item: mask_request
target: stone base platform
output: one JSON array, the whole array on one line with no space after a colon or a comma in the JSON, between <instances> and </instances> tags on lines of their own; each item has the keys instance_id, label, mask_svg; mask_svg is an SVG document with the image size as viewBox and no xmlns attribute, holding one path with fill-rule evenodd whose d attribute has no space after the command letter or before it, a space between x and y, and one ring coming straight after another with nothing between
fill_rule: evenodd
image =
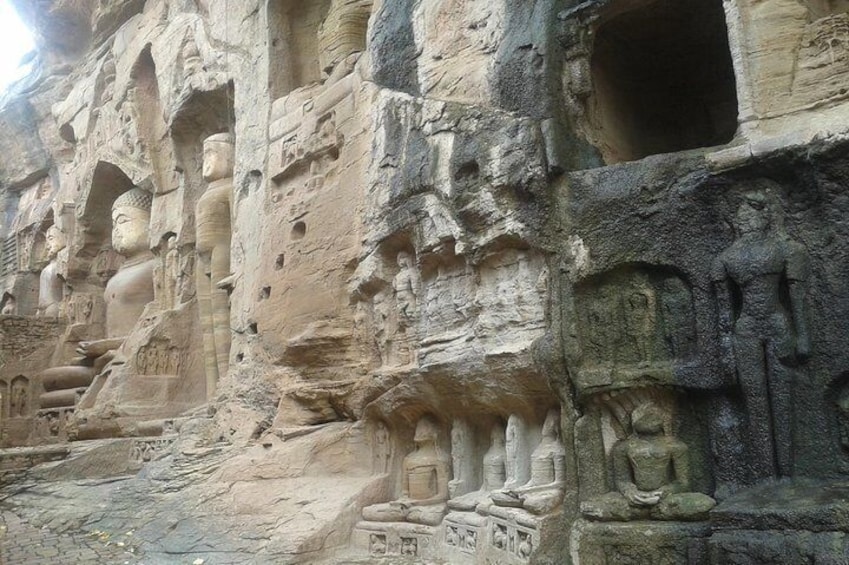
<instances>
[{"instance_id":1,"label":"stone base platform","mask_svg":"<svg viewBox=\"0 0 849 565\"><path fill-rule=\"evenodd\" d=\"M373 557L378 558L388 556L400 556L412 558L431 559L435 558L437 527L406 523L361 521L357 525L352 534L352 543L358 549L367 551Z\"/></svg>"},{"instance_id":2,"label":"stone base platform","mask_svg":"<svg viewBox=\"0 0 849 565\"><path fill-rule=\"evenodd\" d=\"M711 514L713 534L710 540L710 564L717 565L744 563L752 565L781 564L849 564L849 481L829 482L810 480L793 480L761 485L737 494L716 507Z\"/></svg>"},{"instance_id":3,"label":"stone base platform","mask_svg":"<svg viewBox=\"0 0 849 565\"><path fill-rule=\"evenodd\" d=\"M581 519L573 527L573 546L572 551L582 565L609 565L632 564L659 565L707 565L708 561L707 540L711 533L711 528L709 522L670 522L648 521L620 522L592 522Z\"/></svg>"}]
</instances>

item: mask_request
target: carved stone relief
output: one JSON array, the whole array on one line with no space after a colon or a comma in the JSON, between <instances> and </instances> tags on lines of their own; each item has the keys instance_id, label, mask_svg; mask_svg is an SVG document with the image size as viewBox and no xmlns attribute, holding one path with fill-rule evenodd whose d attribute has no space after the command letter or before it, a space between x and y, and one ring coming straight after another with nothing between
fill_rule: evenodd
<instances>
[{"instance_id":1,"label":"carved stone relief","mask_svg":"<svg viewBox=\"0 0 849 565\"><path fill-rule=\"evenodd\" d=\"M678 276L660 269L638 267L605 274L581 283L576 291L581 354L581 366L579 378L583 386L601 386L610 381L630 382L640 374L655 369L659 375L668 373L672 363L689 361L697 354L697 343L692 296L687 284Z\"/></svg>"},{"instance_id":2,"label":"carved stone relief","mask_svg":"<svg viewBox=\"0 0 849 565\"><path fill-rule=\"evenodd\" d=\"M583 515L594 520L615 520L622 521L646 519L663 520L704 520L716 502L707 495L691 492L689 455L687 445L664 432L666 418L657 405L647 403L636 407L630 415L632 435L614 444L611 455L616 491L582 503L581 508Z\"/></svg>"},{"instance_id":3,"label":"carved stone relief","mask_svg":"<svg viewBox=\"0 0 849 565\"><path fill-rule=\"evenodd\" d=\"M793 427L792 389L797 373L796 367L808 359L811 349L806 308L806 284L809 274L809 258L803 246L787 236L782 230L775 197L765 192L752 192L745 195L734 218L737 239L714 261L713 278L717 287L722 353L727 365L733 362L749 418L749 446L754 478L759 479L775 476L792 475Z\"/></svg>"}]
</instances>

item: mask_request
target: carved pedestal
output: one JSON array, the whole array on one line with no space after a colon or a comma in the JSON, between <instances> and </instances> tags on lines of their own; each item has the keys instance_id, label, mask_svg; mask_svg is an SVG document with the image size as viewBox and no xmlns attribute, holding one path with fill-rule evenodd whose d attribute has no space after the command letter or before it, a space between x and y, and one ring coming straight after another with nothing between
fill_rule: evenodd
<instances>
[{"instance_id":1,"label":"carved pedestal","mask_svg":"<svg viewBox=\"0 0 849 565\"><path fill-rule=\"evenodd\" d=\"M707 539L710 534L710 524L706 522L652 522L648 521L628 522L610 522L602 523L579 520L573 528L573 551L583 565L617 565L650 563L654 565L707 565Z\"/></svg>"},{"instance_id":2,"label":"carved pedestal","mask_svg":"<svg viewBox=\"0 0 849 565\"><path fill-rule=\"evenodd\" d=\"M849 523L845 518L849 509L849 482L826 482L810 480L793 481L762 485L734 495L718 506L711 514L713 530L709 543L711 565L722 565L736 563L843 563L849 555ZM844 557L835 560L836 554Z\"/></svg>"},{"instance_id":3,"label":"carved pedestal","mask_svg":"<svg viewBox=\"0 0 849 565\"><path fill-rule=\"evenodd\" d=\"M434 559L436 546L434 542L437 535L438 527L427 526L408 523L374 522L363 521L358 524L353 533L352 540L354 547L368 552L372 557L399 556L423 559Z\"/></svg>"}]
</instances>

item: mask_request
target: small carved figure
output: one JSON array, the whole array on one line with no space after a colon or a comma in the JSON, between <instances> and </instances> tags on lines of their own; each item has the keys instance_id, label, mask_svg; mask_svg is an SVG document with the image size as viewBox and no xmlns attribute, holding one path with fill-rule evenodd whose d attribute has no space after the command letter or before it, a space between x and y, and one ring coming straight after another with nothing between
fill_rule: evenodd
<instances>
[{"instance_id":1,"label":"small carved figure","mask_svg":"<svg viewBox=\"0 0 849 565\"><path fill-rule=\"evenodd\" d=\"M416 538L408 538L404 537L406 538L401 538L402 543L401 548L401 555L416 556L418 553L418 546Z\"/></svg>"},{"instance_id":2,"label":"small carved figure","mask_svg":"<svg viewBox=\"0 0 849 565\"><path fill-rule=\"evenodd\" d=\"M17 307L16 300L14 296L8 293L6 293L3 298L2 304L0 306L0 312L3 315L17 315Z\"/></svg>"},{"instance_id":3,"label":"small carved figure","mask_svg":"<svg viewBox=\"0 0 849 565\"><path fill-rule=\"evenodd\" d=\"M635 408L632 414L633 435L615 444L612 452L615 483L617 490L581 504L581 511L587 518L600 520L625 521L643 519L668 520L703 520L715 505L715 500L702 493L690 492L690 482L687 446L682 442L665 434L663 426L663 414L659 408L650 402Z\"/></svg>"},{"instance_id":4,"label":"small carved figure","mask_svg":"<svg viewBox=\"0 0 849 565\"><path fill-rule=\"evenodd\" d=\"M624 302L624 320L625 332L629 340L629 345L638 363L646 363L652 360L652 348L656 318L656 299L654 291L647 280L639 279L632 282L631 288L626 291Z\"/></svg>"},{"instance_id":5,"label":"small carved figure","mask_svg":"<svg viewBox=\"0 0 849 565\"><path fill-rule=\"evenodd\" d=\"M58 254L67 246L65 235L57 226L53 225L45 233L46 254L49 263L42 271L39 278L39 295L37 315L54 318L59 316L61 303L64 296L64 283L59 272Z\"/></svg>"},{"instance_id":6,"label":"small carved figure","mask_svg":"<svg viewBox=\"0 0 849 565\"><path fill-rule=\"evenodd\" d=\"M713 276L717 289L722 350L726 364L732 359L736 362L736 374L746 403L753 479L757 480L777 476L792 475L793 413L793 366L806 360L811 354L805 304L805 285L809 270L809 258L804 248L778 229L770 196L760 191L746 195L735 217L736 240L714 262ZM740 292L739 310L732 298L732 286Z\"/></svg>"},{"instance_id":7,"label":"small carved figure","mask_svg":"<svg viewBox=\"0 0 849 565\"><path fill-rule=\"evenodd\" d=\"M412 257L409 253L403 251L398 253L397 260L399 270L393 280L392 286L394 293L397 316L396 321L397 327L396 340L399 360L401 364L415 362L417 346L416 339L416 329L418 318L418 300L421 290L420 280Z\"/></svg>"},{"instance_id":8,"label":"small carved figure","mask_svg":"<svg viewBox=\"0 0 849 565\"><path fill-rule=\"evenodd\" d=\"M517 549L517 553L520 558L525 559L529 559L533 551L533 545L531 535L520 531L519 536L520 540Z\"/></svg>"},{"instance_id":9,"label":"small carved figure","mask_svg":"<svg viewBox=\"0 0 849 565\"><path fill-rule=\"evenodd\" d=\"M505 550L507 549L507 542L508 538L507 534L507 530L505 526L495 523L497 524L493 524L492 535L492 540L493 546L498 549Z\"/></svg>"},{"instance_id":10,"label":"small carved figure","mask_svg":"<svg viewBox=\"0 0 849 565\"><path fill-rule=\"evenodd\" d=\"M471 428L465 420L454 420L451 431L451 445L453 478L449 483L449 494L452 499L466 494L478 486L472 483L473 475L472 461L470 456L473 450L471 443L473 439Z\"/></svg>"},{"instance_id":11,"label":"small carved figure","mask_svg":"<svg viewBox=\"0 0 849 565\"><path fill-rule=\"evenodd\" d=\"M417 424L414 440L417 449L404 458L402 472L402 498L396 501L366 507L363 511L363 517L367 520L386 522L409 522L435 526L440 523L445 513L448 496L448 484L451 470L450 458L439 449L439 427L430 417L423 417Z\"/></svg>"},{"instance_id":12,"label":"small carved figure","mask_svg":"<svg viewBox=\"0 0 849 565\"><path fill-rule=\"evenodd\" d=\"M387 473L389 469L389 465L391 453L391 448L389 432L385 423L379 420L376 425L375 434L375 443L374 447L375 459L374 469L376 473Z\"/></svg>"},{"instance_id":13,"label":"small carved figure","mask_svg":"<svg viewBox=\"0 0 849 565\"><path fill-rule=\"evenodd\" d=\"M384 535L376 534L370 534L370 551L372 555L381 555L385 554L387 549L386 540Z\"/></svg>"},{"instance_id":14,"label":"small carved figure","mask_svg":"<svg viewBox=\"0 0 849 565\"><path fill-rule=\"evenodd\" d=\"M28 402L28 383L22 378L17 378L12 384L10 394L10 409L12 417L23 417L27 416Z\"/></svg>"},{"instance_id":15,"label":"small carved figure","mask_svg":"<svg viewBox=\"0 0 849 565\"><path fill-rule=\"evenodd\" d=\"M234 146L232 137L228 134L216 134L204 140L203 155L203 177L209 186L198 202L196 208L196 245L197 257L196 278L198 302L201 325L203 333L204 357L208 398L213 398L218 380L228 371L231 337L229 295L224 282L231 276L230 265L231 222L233 190Z\"/></svg>"},{"instance_id":16,"label":"small carved figure","mask_svg":"<svg viewBox=\"0 0 849 565\"><path fill-rule=\"evenodd\" d=\"M459 535L456 527L452 526L447 526L446 531L446 544L450 546L458 546L460 541Z\"/></svg>"}]
</instances>

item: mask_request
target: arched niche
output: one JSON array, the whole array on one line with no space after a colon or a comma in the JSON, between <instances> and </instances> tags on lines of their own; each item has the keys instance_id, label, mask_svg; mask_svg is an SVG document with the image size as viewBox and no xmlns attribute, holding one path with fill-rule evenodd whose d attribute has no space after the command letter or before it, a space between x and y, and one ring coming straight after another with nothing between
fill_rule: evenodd
<instances>
[{"instance_id":1,"label":"arched niche","mask_svg":"<svg viewBox=\"0 0 849 565\"><path fill-rule=\"evenodd\" d=\"M8 383L4 380L0 380L0 421L4 421L9 418L9 388Z\"/></svg>"},{"instance_id":2,"label":"arched niche","mask_svg":"<svg viewBox=\"0 0 849 565\"><path fill-rule=\"evenodd\" d=\"M20 418L29 416L31 409L31 398L30 383L29 379L22 375L19 375L12 380L9 392L9 409L10 417L15 418Z\"/></svg>"},{"instance_id":3,"label":"arched niche","mask_svg":"<svg viewBox=\"0 0 849 565\"><path fill-rule=\"evenodd\" d=\"M151 52L151 45L147 44L139 54L130 72L131 79L128 99L132 105L137 123L142 153L149 161L153 169L153 188L155 193L168 192L176 188L173 173L175 167L173 149L167 136L168 126L163 117L162 105L157 74L157 68Z\"/></svg>"},{"instance_id":4,"label":"arched niche","mask_svg":"<svg viewBox=\"0 0 849 565\"><path fill-rule=\"evenodd\" d=\"M651 155L725 144L731 141L737 129L737 100L735 80L722 0L700 0L684 3L671 0L651 0L640 2L616 2L594 32L591 63L593 94L588 107L599 137L597 144L608 164L639 159Z\"/></svg>"},{"instance_id":5,"label":"arched niche","mask_svg":"<svg viewBox=\"0 0 849 565\"><path fill-rule=\"evenodd\" d=\"M133 188L134 183L120 167L105 161L99 161L95 167L92 177L91 186L83 202L78 218L78 238L81 234L81 241L76 242L76 256L87 259L92 259L105 247L110 246L111 236L111 207L115 200L123 193Z\"/></svg>"},{"instance_id":6,"label":"arched niche","mask_svg":"<svg viewBox=\"0 0 849 565\"><path fill-rule=\"evenodd\" d=\"M203 142L207 137L215 134L235 131L234 85L232 81L218 88L210 90L196 90L175 110L170 127L170 132L175 154L176 168L181 177L179 183L183 191L183 199L185 212L179 238L181 244L193 241L194 227L194 206L207 186L202 176Z\"/></svg>"},{"instance_id":7,"label":"arched niche","mask_svg":"<svg viewBox=\"0 0 849 565\"><path fill-rule=\"evenodd\" d=\"M300 87L320 80L321 76L319 57L318 31L328 14L332 0L269 0L268 4L269 87L273 99L281 97Z\"/></svg>"}]
</instances>

